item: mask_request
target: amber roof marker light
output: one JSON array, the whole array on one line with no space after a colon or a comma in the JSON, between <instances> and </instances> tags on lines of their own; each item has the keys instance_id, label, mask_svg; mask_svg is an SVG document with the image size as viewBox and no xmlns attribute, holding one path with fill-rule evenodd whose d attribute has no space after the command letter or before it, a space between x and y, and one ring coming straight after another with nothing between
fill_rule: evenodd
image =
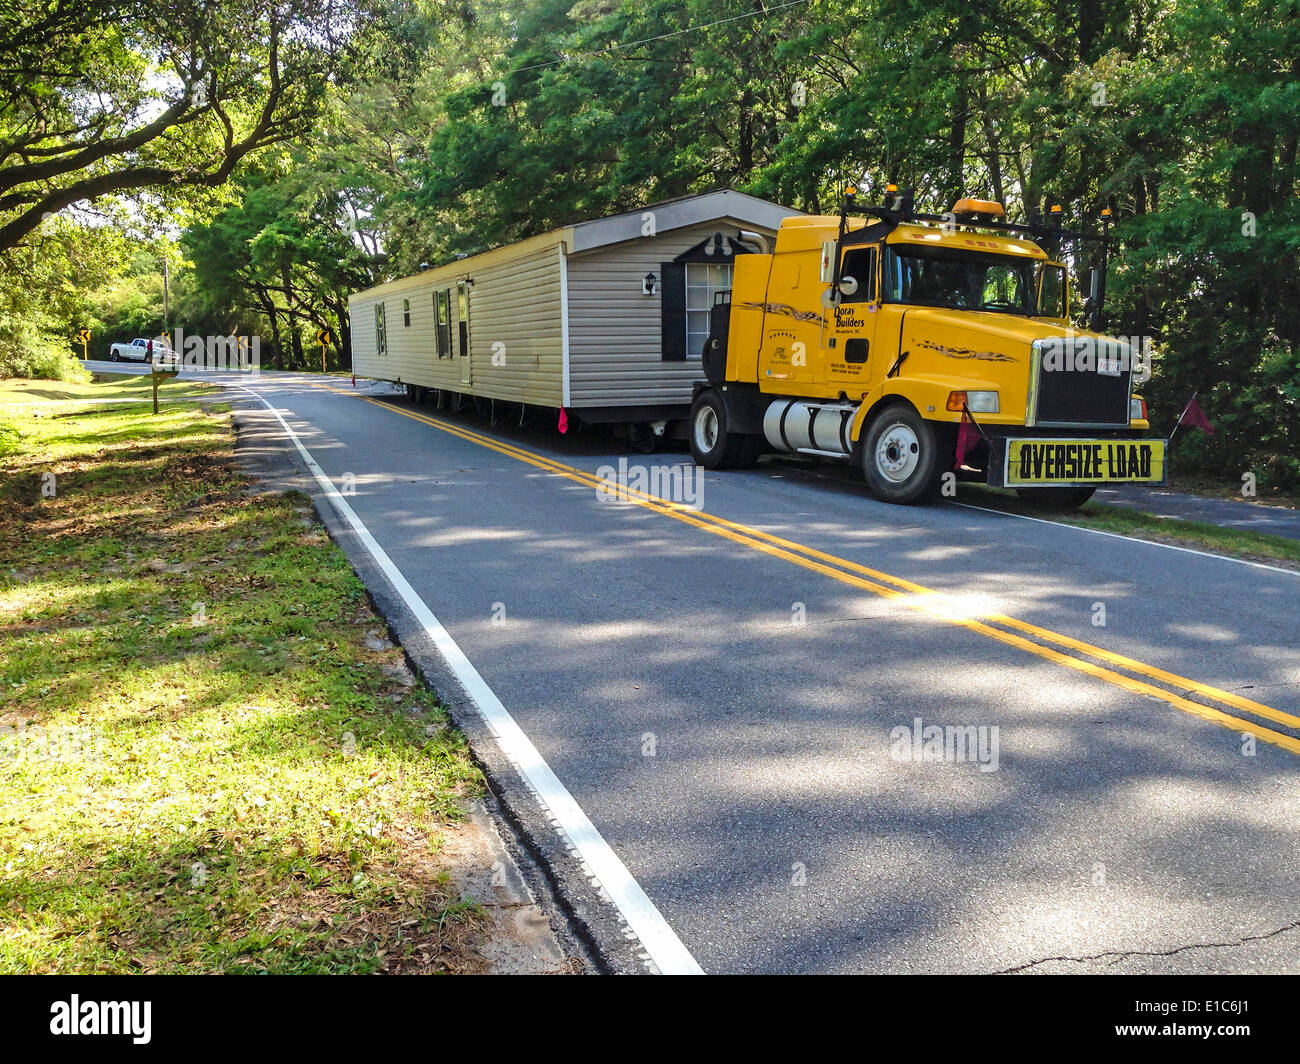
<instances>
[{"instance_id":1,"label":"amber roof marker light","mask_svg":"<svg viewBox=\"0 0 1300 1064\"><path fill-rule=\"evenodd\" d=\"M1001 203L971 198L961 198L954 204L951 213L960 219L986 219L991 220L1005 217L1005 209Z\"/></svg>"}]
</instances>

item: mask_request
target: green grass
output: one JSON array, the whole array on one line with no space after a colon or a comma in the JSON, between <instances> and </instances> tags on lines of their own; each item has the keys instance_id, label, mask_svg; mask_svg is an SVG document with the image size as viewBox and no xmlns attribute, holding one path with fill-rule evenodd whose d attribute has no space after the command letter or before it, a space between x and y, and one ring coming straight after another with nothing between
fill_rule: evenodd
<instances>
[{"instance_id":1,"label":"green grass","mask_svg":"<svg viewBox=\"0 0 1300 1064\"><path fill-rule=\"evenodd\" d=\"M960 489L961 501L1005 512L1044 518L1088 528L1204 550L1228 556L1300 568L1300 542L1284 537L1176 518L1168 518L1130 509L1091 501L1079 510L1071 513L1046 513L1024 502L1014 492L973 484L963 484Z\"/></svg>"},{"instance_id":2,"label":"green grass","mask_svg":"<svg viewBox=\"0 0 1300 1064\"><path fill-rule=\"evenodd\" d=\"M149 375L129 374L101 374L102 380L94 382L0 379L0 408L10 417L27 413L49 403L44 416L64 416L77 408L76 399L94 399L97 405L103 405L102 400L119 398L133 401L129 404L132 409L137 405L134 400L152 398L152 385ZM159 398L179 399L188 398L198 399L212 394L214 389L204 384L167 378L159 387ZM122 409L128 409L128 404L124 403Z\"/></svg>"},{"instance_id":3,"label":"green grass","mask_svg":"<svg viewBox=\"0 0 1300 1064\"><path fill-rule=\"evenodd\" d=\"M212 406L173 402L155 418L143 404L80 406L62 400L134 393L141 385L130 378L101 386L0 381L0 447L5 453L0 494L0 907L0 972L337 972L474 970L481 910L454 891L438 849L483 784L461 737L431 693L402 681L400 650L367 650L364 638L382 628L345 558L313 520L303 496L251 493L231 463L232 433L227 414ZM45 473L54 473L55 496L42 496ZM198 394L191 386L169 385L174 394ZM19 407L42 393L54 402Z\"/></svg>"}]
</instances>

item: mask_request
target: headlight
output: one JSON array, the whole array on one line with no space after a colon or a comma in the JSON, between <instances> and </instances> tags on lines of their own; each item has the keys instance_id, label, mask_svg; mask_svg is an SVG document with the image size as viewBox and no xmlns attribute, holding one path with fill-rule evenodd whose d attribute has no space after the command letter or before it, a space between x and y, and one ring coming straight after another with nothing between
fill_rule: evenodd
<instances>
[{"instance_id":1,"label":"headlight","mask_svg":"<svg viewBox=\"0 0 1300 1064\"><path fill-rule=\"evenodd\" d=\"M1141 398L1133 395L1130 400L1130 421L1143 420L1147 420L1147 411L1145 401Z\"/></svg>"},{"instance_id":2,"label":"headlight","mask_svg":"<svg viewBox=\"0 0 1300 1064\"><path fill-rule=\"evenodd\" d=\"M950 411L961 412L964 405L971 413L999 413L998 391L954 391L949 394L946 408Z\"/></svg>"}]
</instances>

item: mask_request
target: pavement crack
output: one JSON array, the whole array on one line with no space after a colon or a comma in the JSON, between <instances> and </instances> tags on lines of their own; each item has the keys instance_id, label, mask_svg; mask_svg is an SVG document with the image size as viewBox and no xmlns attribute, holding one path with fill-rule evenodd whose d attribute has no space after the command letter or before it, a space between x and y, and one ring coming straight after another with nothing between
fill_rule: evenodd
<instances>
[{"instance_id":1,"label":"pavement crack","mask_svg":"<svg viewBox=\"0 0 1300 1064\"><path fill-rule=\"evenodd\" d=\"M1300 920L1267 932L1243 937L1235 941L1223 942L1190 943L1167 950L1153 951L1138 950L1120 951L1104 951L1096 954L1081 956L1054 956L1036 959L1010 968L996 971L989 974L1016 974L1046 963L1057 962L1084 963L1112 958L1108 963L1112 965L1131 957L1166 957L1192 950L1235 948L1251 942L1266 940L1296 929L1300 929Z\"/></svg>"}]
</instances>

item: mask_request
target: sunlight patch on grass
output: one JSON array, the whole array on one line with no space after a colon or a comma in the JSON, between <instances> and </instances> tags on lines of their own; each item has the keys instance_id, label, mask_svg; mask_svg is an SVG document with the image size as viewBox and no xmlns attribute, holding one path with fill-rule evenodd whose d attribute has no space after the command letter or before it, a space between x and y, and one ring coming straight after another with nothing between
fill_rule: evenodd
<instances>
[{"instance_id":1,"label":"sunlight patch on grass","mask_svg":"<svg viewBox=\"0 0 1300 1064\"><path fill-rule=\"evenodd\" d=\"M404 675L400 650L367 648L366 637L382 629L346 559L322 531L303 496L248 493L231 464L232 434L226 414L193 403L171 404L158 415L86 405L66 415L53 403L7 414L0 445L13 442L0 489L0 905L0 970L7 972L337 972L470 970L481 916L474 901L454 895L437 857L442 837L483 785L463 740L434 696ZM139 387L129 380L105 386L0 381L0 398L41 388L84 397L88 389ZM41 493L45 473L54 474L55 494Z\"/></svg>"}]
</instances>

